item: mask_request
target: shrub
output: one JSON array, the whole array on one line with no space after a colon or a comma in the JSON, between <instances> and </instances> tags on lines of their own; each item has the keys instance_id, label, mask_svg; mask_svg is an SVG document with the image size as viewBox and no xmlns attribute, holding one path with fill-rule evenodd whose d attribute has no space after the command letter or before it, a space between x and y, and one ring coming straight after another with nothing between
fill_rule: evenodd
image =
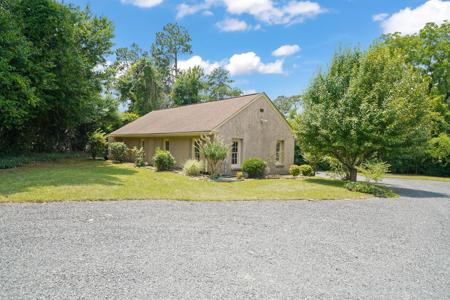
<instances>
[{"instance_id":1,"label":"shrub","mask_svg":"<svg viewBox=\"0 0 450 300\"><path fill-rule=\"evenodd\" d=\"M314 172L313 168L309 165L308 164L304 164L304 165L299 166L300 172L303 176L314 176Z\"/></svg>"},{"instance_id":2,"label":"shrub","mask_svg":"<svg viewBox=\"0 0 450 300\"><path fill-rule=\"evenodd\" d=\"M207 163L208 171L212 177L216 176L221 164L226 157L230 148L221 141L212 141L207 135L202 137L203 142L200 145L200 151L203 155Z\"/></svg>"},{"instance_id":3,"label":"shrub","mask_svg":"<svg viewBox=\"0 0 450 300\"><path fill-rule=\"evenodd\" d=\"M348 190L363 193L371 194L377 197L385 197L383 198L391 197L395 197L397 196L393 191L388 188L380 186L366 182L348 182L344 185Z\"/></svg>"},{"instance_id":4,"label":"shrub","mask_svg":"<svg viewBox=\"0 0 450 300\"><path fill-rule=\"evenodd\" d=\"M201 172L203 169L203 164L201 161L193 160L187 160L184 165L183 170L186 175L193 176L199 176Z\"/></svg>"},{"instance_id":5,"label":"shrub","mask_svg":"<svg viewBox=\"0 0 450 300\"><path fill-rule=\"evenodd\" d=\"M244 176L243 172L239 172L241 171L237 172L236 173L236 179L240 180L244 178Z\"/></svg>"},{"instance_id":6,"label":"shrub","mask_svg":"<svg viewBox=\"0 0 450 300\"><path fill-rule=\"evenodd\" d=\"M96 131L89 135L88 140L87 149L91 156L94 161L97 156L103 156L105 151L105 149L107 146L106 136L105 136L104 132L100 131Z\"/></svg>"},{"instance_id":7,"label":"shrub","mask_svg":"<svg viewBox=\"0 0 450 300\"><path fill-rule=\"evenodd\" d=\"M264 161L258 158L252 158L245 160L243 164L243 171L247 174L249 178L260 178L264 177L266 171L267 163Z\"/></svg>"},{"instance_id":8,"label":"shrub","mask_svg":"<svg viewBox=\"0 0 450 300\"><path fill-rule=\"evenodd\" d=\"M128 150L128 148L126 144L122 142L111 142L113 143L109 143L109 152L112 160L116 162L121 162L125 161L127 156Z\"/></svg>"},{"instance_id":9,"label":"shrub","mask_svg":"<svg viewBox=\"0 0 450 300\"><path fill-rule=\"evenodd\" d=\"M374 160L376 161L368 161L364 162L361 166L357 167L357 169L365 178L368 182L372 181L376 183L382 180L387 172L389 172L390 165L382 161L378 161Z\"/></svg>"},{"instance_id":10,"label":"shrub","mask_svg":"<svg viewBox=\"0 0 450 300\"><path fill-rule=\"evenodd\" d=\"M174 167L175 163L175 159L174 158L169 151L162 150L158 148L157 148L155 153L153 157L153 161L155 168L156 166L157 171L166 171L170 170Z\"/></svg>"},{"instance_id":11,"label":"shrub","mask_svg":"<svg viewBox=\"0 0 450 300\"><path fill-rule=\"evenodd\" d=\"M134 163L136 167L141 167L145 166L145 153L144 148L140 147L141 148L134 147L131 151L133 157Z\"/></svg>"},{"instance_id":12,"label":"shrub","mask_svg":"<svg viewBox=\"0 0 450 300\"><path fill-rule=\"evenodd\" d=\"M295 177L297 177L300 173L300 166L294 164L289 167L289 174Z\"/></svg>"}]
</instances>

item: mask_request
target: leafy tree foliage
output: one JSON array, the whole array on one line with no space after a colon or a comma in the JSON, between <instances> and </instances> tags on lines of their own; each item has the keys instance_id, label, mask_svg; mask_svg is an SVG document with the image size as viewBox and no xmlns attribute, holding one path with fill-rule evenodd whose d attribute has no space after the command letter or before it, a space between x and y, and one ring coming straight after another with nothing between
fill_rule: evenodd
<instances>
[{"instance_id":1,"label":"leafy tree foliage","mask_svg":"<svg viewBox=\"0 0 450 300\"><path fill-rule=\"evenodd\" d=\"M162 101L162 87L160 75L155 67L148 57L144 56L131 63L131 65L122 76L119 77L117 81L117 89L119 92L119 100L128 104L128 111L135 113L141 116L153 110L156 110L160 108Z\"/></svg>"},{"instance_id":2,"label":"leafy tree foliage","mask_svg":"<svg viewBox=\"0 0 450 300\"><path fill-rule=\"evenodd\" d=\"M206 75L205 84L206 101L221 99L229 97L233 97L241 95L242 93L241 89L230 87L233 82L228 71L223 68L219 67L213 70L210 74Z\"/></svg>"},{"instance_id":3,"label":"leafy tree foliage","mask_svg":"<svg viewBox=\"0 0 450 300\"><path fill-rule=\"evenodd\" d=\"M27 151L47 151L71 149L83 149L87 139L87 133L94 131L100 118L98 111L108 106L107 99L101 96L102 84L106 75L96 67L105 63L105 57L109 52L112 45L113 28L111 23L105 18L93 16L89 10L82 11L71 6L67 6L51 0L5 0L0 11L0 141L0 152Z\"/></svg>"},{"instance_id":4,"label":"leafy tree foliage","mask_svg":"<svg viewBox=\"0 0 450 300\"><path fill-rule=\"evenodd\" d=\"M203 75L203 70L199 67L195 67L184 71L182 71L177 78L172 88L171 97L175 105L179 106L201 102L202 97L201 93L205 86L205 85L202 79Z\"/></svg>"},{"instance_id":5,"label":"leafy tree foliage","mask_svg":"<svg viewBox=\"0 0 450 300\"><path fill-rule=\"evenodd\" d=\"M345 168L348 179L355 181L357 173L356 167L368 159L405 149L412 151L416 145L426 142L429 130L427 126L430 106L427 96L428 82L407 63L399 51L375 45L365 53L358 50L349 50L338 52L335 56L328 71L317 76L308 89L303 99L304 111L300 120L299 139L306 151L330 156L340 161Z\"/></svg>"},{"instance_id":6,"label":"leafy tree foliage","mask_svg":"<svg viewBox=\"0 0 450 300\"><path fill-rule=\"evenodd\" d=\"M301 107L301 96L299 95L295 95L293 96L280 96L276 98L273 102L274 104L281 113L287 118L292 119L296 116L298 112Z\"/></svg>"},{"instance_id":7,"label":"leafy tree foliage","mask_svg":"<svg viewBox=\"0 0 450 300\"><path fill-rule=\"evenodd\" d=\"M169 23L164 26L162 31L157 33L151 50L151 54L158 69L162 76L163 83L166 91L170 91L170 88L179 72L178 65L179 56L185 54L191 54L191 37L185 28L175 23Z\"/></svg>"}]
</instances>

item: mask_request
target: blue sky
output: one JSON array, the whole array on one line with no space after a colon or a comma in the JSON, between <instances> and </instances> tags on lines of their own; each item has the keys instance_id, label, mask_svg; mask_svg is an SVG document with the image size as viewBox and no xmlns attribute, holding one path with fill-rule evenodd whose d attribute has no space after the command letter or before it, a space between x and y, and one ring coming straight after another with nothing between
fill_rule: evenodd
<instances>
[{"instance_id":1,"label":"blue sky","mask_svg":"<svg viewBox=\"0 0 450 300\"><path fill-rule=\"evenodd\" d=\"M364 0L306 1L290 0L286 1L264 0L189 0L183 1L161 0L65 0L64 2L84 7L88 3L95 14L106 16L115 23L115 48L129 46L134 42L148 51L156 33L168 22L177 22L187 28L192 37L193 54L182 57L182 66L186 68L198 64L209 70L219 65L228 69L231 73L236 86L247 92L264 91L273 99L280 95L291 95L300 93L304 90L319 68L326 67L336 49L343 46L359 46L365 48L383 33L397 31L404 33L415 32L428 21L441 22L445 19L450 19L450 1L437 0L421 1Z\"/></svg>"}]
</instances>

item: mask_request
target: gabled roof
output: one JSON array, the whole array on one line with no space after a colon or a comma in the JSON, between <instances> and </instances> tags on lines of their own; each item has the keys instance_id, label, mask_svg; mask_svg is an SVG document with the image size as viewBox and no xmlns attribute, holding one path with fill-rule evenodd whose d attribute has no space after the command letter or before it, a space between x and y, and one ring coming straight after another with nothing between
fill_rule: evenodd
<instances>
[{"instance_id":1,"label":"gabled roof","mask_svg":"<svg viewBox=\"0 0 450 300\"><path fill-rule=\"evenodd\" d=\"M213 131L219 125L256 99L263 94L258 93L243 96L197 104L188 105L174 108L160 110L151 112L111 133L110 136L134 136L157 135L169 134L192 133L201 133Z\"/></svg>"}]
</instances>

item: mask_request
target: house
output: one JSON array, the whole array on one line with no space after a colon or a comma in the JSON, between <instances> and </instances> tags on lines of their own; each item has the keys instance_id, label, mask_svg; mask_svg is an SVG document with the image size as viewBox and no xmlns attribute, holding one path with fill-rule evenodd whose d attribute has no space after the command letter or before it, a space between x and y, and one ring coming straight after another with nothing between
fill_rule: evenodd
<instances>
[{"instance_id":1,"label":"house","mask_svg":"<svg viewBox=\"0 0 450 300\"><path fill-rule=\"evenodd\" d=\"M182 167L185 161L192 159L202 160L198 146L203 134L222 141L230 146L230 151L222 167L222 174L230 174L241 169L243 161L251 157L257 157L267 161L270 174L283 174L287 172L294 159L294 136L290 126L265 93L257 93L238 97L160 110L151 112L111 133L110 140L125 142L130 149L135 146L144 148L146 161L150 163L155 150L159 148L170 151L177 163L177 167Z\"/></svg>"}]
</instances>

